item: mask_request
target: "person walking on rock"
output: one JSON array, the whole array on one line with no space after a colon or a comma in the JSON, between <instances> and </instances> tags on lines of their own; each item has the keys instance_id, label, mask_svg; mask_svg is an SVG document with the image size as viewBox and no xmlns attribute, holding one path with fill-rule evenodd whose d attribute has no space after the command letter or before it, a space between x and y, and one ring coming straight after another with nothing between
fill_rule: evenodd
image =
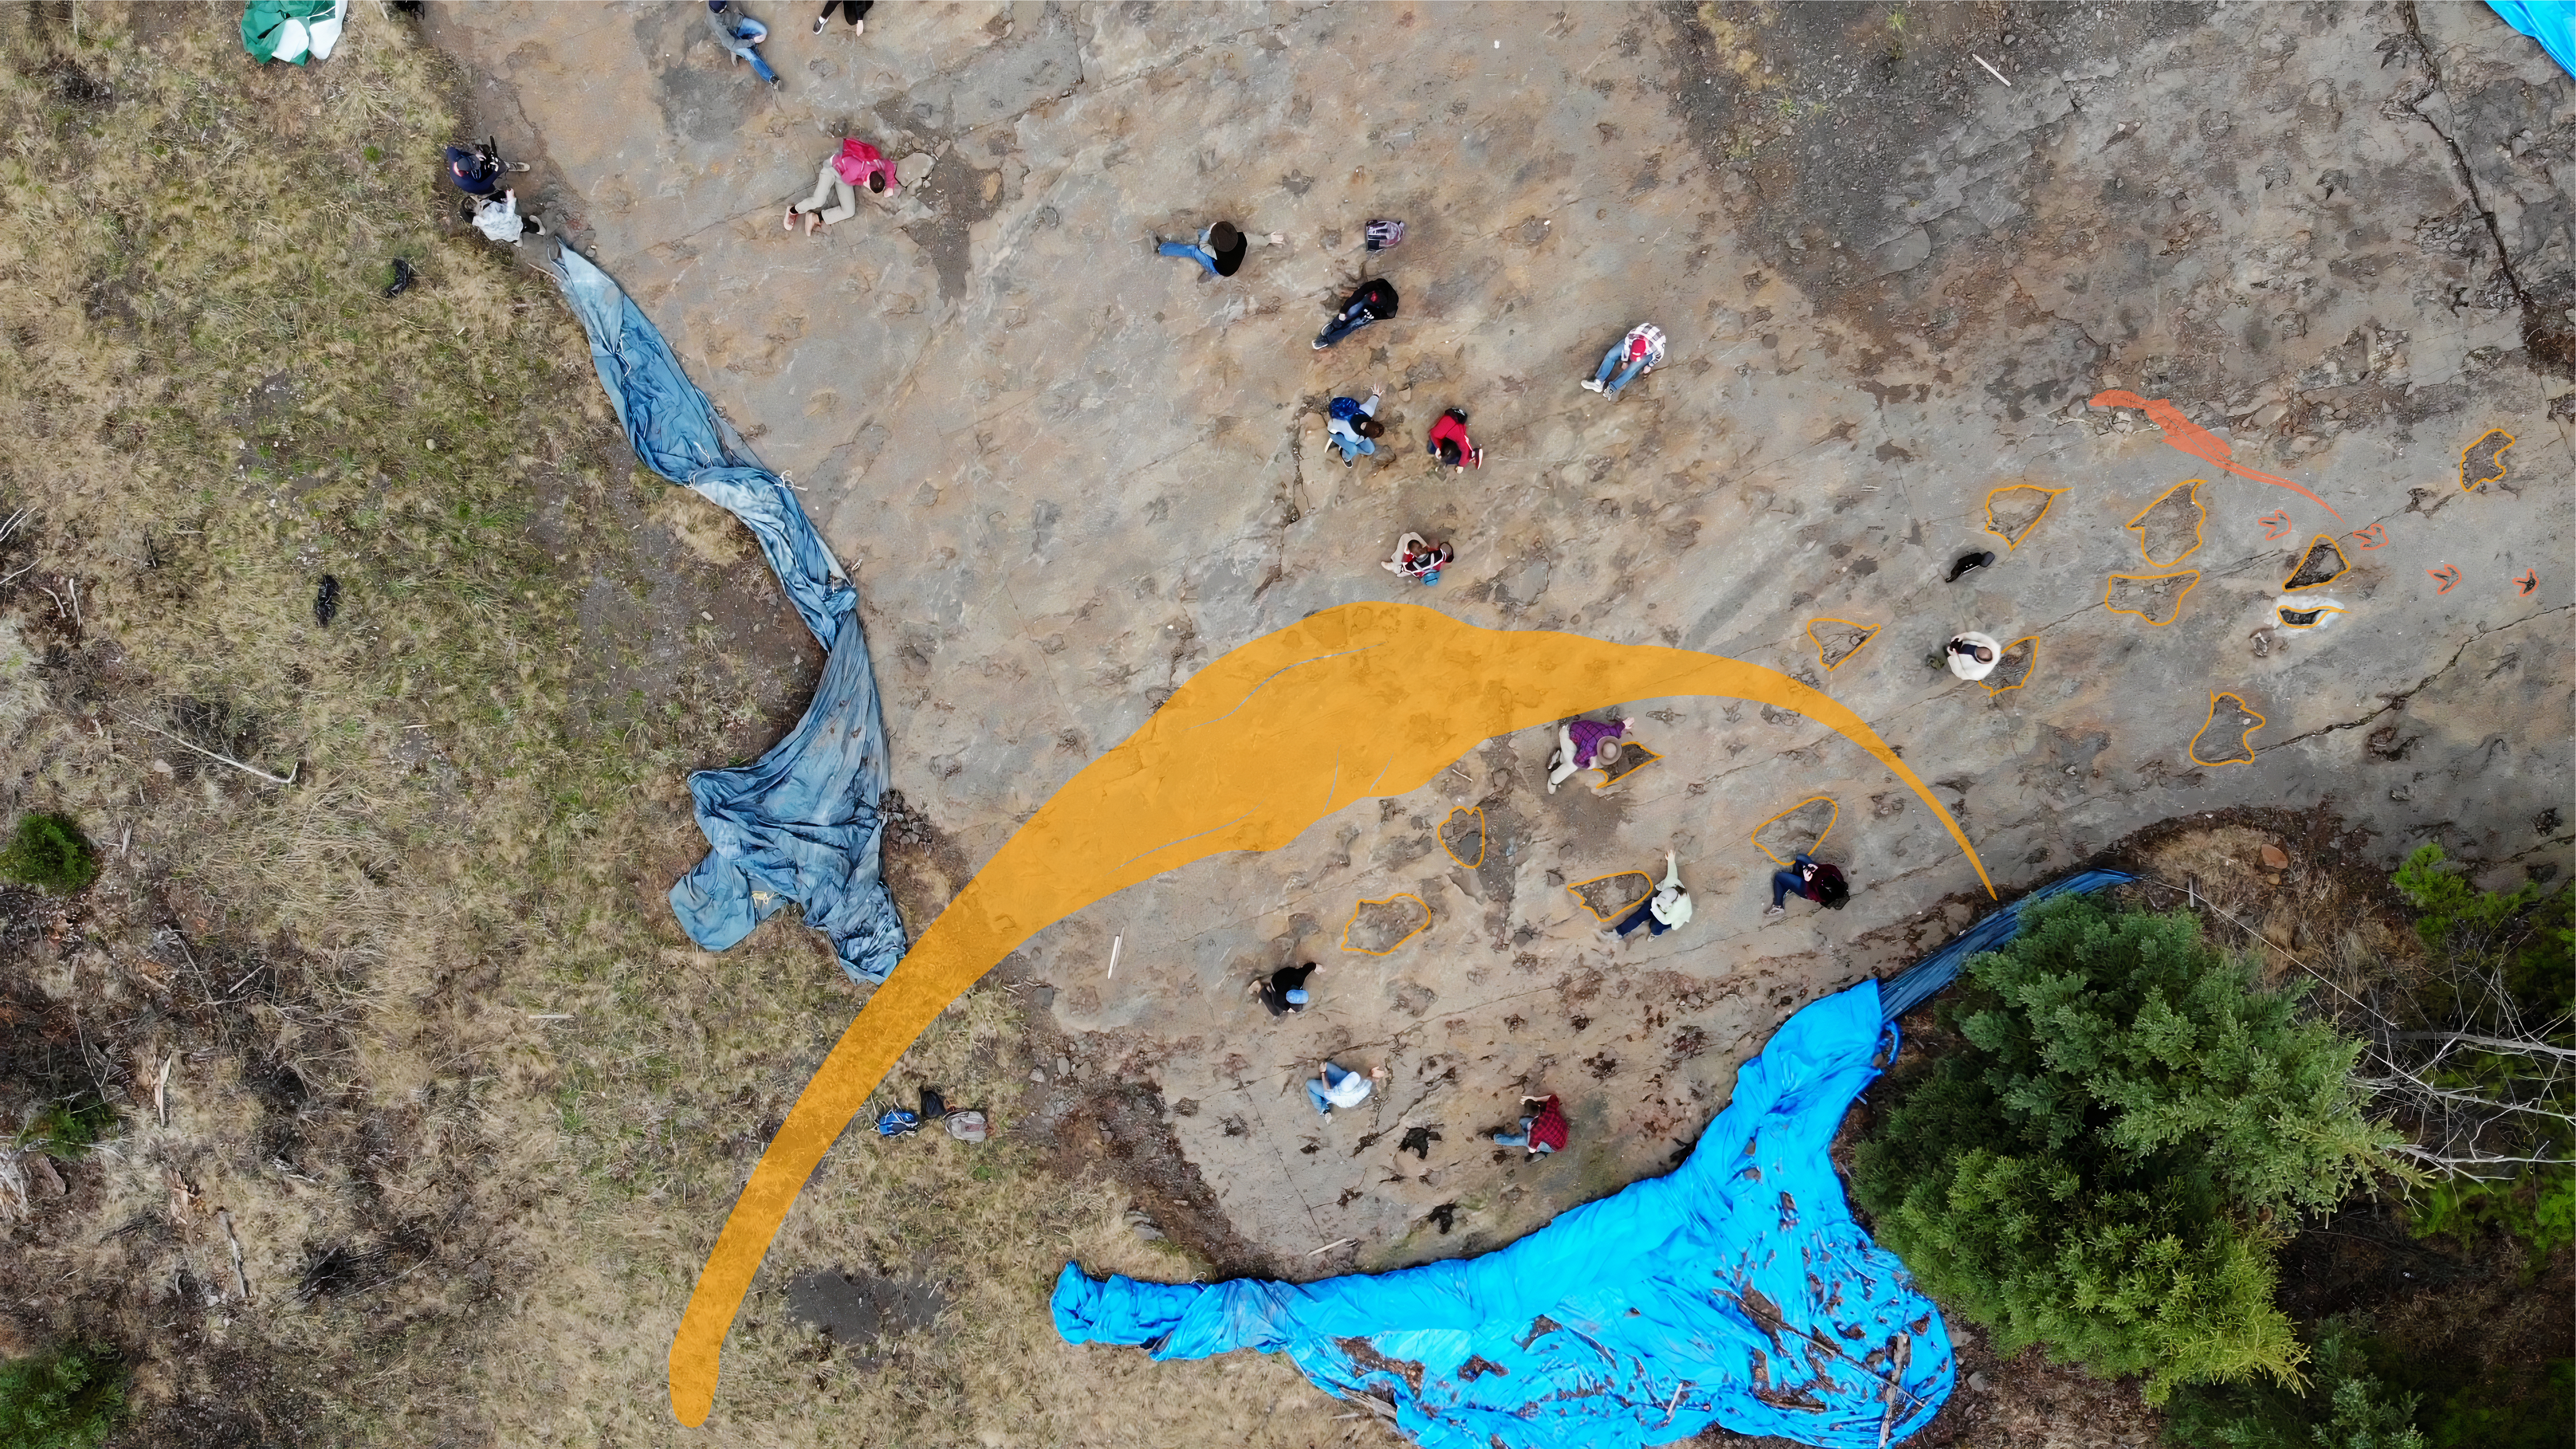
<instances>
[{"instance_id":1,"label":"person walking on rock","mask_svg":"<svg viewBox=\"0 0 2576 1449\"><path fill-rule=\"evenodd\" d=\"M1453 408L1443 412L1430 429L1427 451L1437 458L1442 465L1457 469L1481 466L1482 449L1473 444L1466 427L1468 415L1464 410Z\"/></svg>"},{"instance_id":2,"label":"person walking on rock","mask_svg":"<svg viewBox=\"0 0 2576 1449\"><path fill-rule=\"evenodd\" d=\"M504 190L498 198L485 198L467 202L468 218L478 231L491 240L517 246L527 234L545 235L545 227L535 216L523 216L516 210L514 190Z\"/></svg>"},{"instance_id":3,"label":"person walking on rock","mask_svg":"<svg viewBox=\"0 0 2576 1449\"><path fill-rule=\"evenodd\" d=\"M1644 926L1650 928L1650 936L1657 936L1689 922L1692 916L1692 903L1688 892L1679 882L1676 853L1668 851L1666 875L1655 891L1612 928L1597 933L1602 939L1623 941L1637 928Z\"/></svg>"},{"instance_id":4,"label":"person walking on rock","mask_svg":"<svg viewBox=\"0 0 2576 1449\"><path fill-rule=\"evenodd\" d=\"M1616 759L1618 740L1634 727L1633 718L1623 718L1610 724L1576 718L1561 725L1558 748L1551 757L1547 791L1553 793L1562 782L1581 770L1604 766Z\"/></svg>"},{"instance_id":5,"label":"person walking on rock","mask_svg":"<svg viewBox=\"0 0 2576 1449\"><path fill-rule=\"evenodd\" d=\"M1311 998L1304 983L1319 967L1314 961L1299 965L1279 968L1266 979L1256 978L1248 984L1251 992L1255 994L1273 1017L1304 1012Z\"/></svg>"},{"instance_id":6,"label":"person walking on rock","mask_svg":"<svg viewBox=\"0 0 2576 1449\"><path fill-rule=\"evenodd\" d=\"M1539 1111L1520 1117L1520 1130L1516 1133L1495 1132L1491 1138L1498 1147L1524 1147L1529 1157L1558 1152L1566 1147L1568 1140L1568 1126L1557 1097L1552 1094L1544 1098L1524 1097L1521 1104L1525 1107L1536 1105Z\"/></svg>"},{"instance_id":7,"label":"person walking on rock","mask_svg":"<svg viewBox=\"0 0 2576 1449\"><path fill-rule=\"evenodd\" d=\"M1346 467L1354 466L1358 456L1376 454L1376 439L1383 435L1385 427L1374 418L1382 396L1374 389L1365 402L1342 396L1333 397L1328 408L1328 437L1341 452Z\"/></svg>"},{"instance_id":8,"label":"person walking on rock","mask_svg":"<svg viewBox=\"0 0 2576 1449\"><path fill-rule=\"evenodd\" d=\"M1638 324L1605 354L1594 377L1581 383L1586 390L1602 393L1615 400L1626 385L1663 362L1666 350L1664 335L1653 324Z\"/></svg>"},{"instance_id":9,"label":"person walking on rock","mask_svg":"<svg viewBox=\"0 0 2576 1449\"><path fill-rule=\"evenodd\" d=\"M837 7L849 24L853 39L863 35L865 28L865 19L876 0L823 0L820 12L814 24L813 33L818 35L824 32Z\"/></svg>"},{"instance_id":10,"label":"person walking on rock","mask_svg":"<svg viewBox=\"0 0 2576 1449\"><path fill-rule=\"evenodd\" d=\"M1776 872L1772 878L1773 902L1764 914L1767 918L1785 915L1785 897L1795 895L1815 901L1826 908L1839 910L1848 902L1848 886L1838 867L1814 860L1803 851L1795 855L1791 866Z\"/></svg>"},{"instance_id":11,"label":"person walking on rock","mask_svg":"<svg viewBox=\"0 0 2576 1449\"><path fill-rule=\"evenodd\" d=\"M1944 658L1951 671L1962 680L1977 681L1992 673L2000 657L2001 646L1989 636L1975 632L1964 632L1955 636L1944 646Z\"/></svg>"},{"instance_id":12,"label":"person walking on rock","mask_svg":"<svg viewBox=\"0 0 2576 1449\"><path fill-rule=\"evenodd\" d=\"M787 206L782 224L792 232L801 216L805 219L808 236L855 215L857 188L863 185L874 195L883 195L900 188L894 167L875 146L852 138L844 138L839 152L818 172L815 189L804 201Z\"/></svg>"},{"instance_id":13,"label":"person walking on rock","mask_svg":"<svg viewBox=\"0 0 2576 1449\"><path fill-rule=\"evenodd\" d=\"M1352 1108L1368 1098L1377 1082L1385 1078L1387 1070L1382 1066L1372 1069L1366 1076L1343 1069L1328 1060L1321 1064L1320 1078L1307 1080L1306 1088L1310 1101L1322 1116L1329 1117L1334 1107Z\"/></svg>"},{"instance_id":14,"label":"person walking on rock","mask_svg":"<svg viewBox=\"0 0 2576 1449\"><path fill-rule=\"evenodd\" d=\"M1202 266L1211 278L1231 277L1238 271L1248 251L1248 240L1231 222L1219 221L1204 229L1196 242L1167 242L1155 237L1157 253L1162 256L1188 258Z\"/></svg>"},{"instance_id":15,"label":"person walking on rock","mask_svg":"<svg viewBox=\"0 0 2576 1449\"><path fill-rule=\"evenodd\" d=\"M766 39L768 33L765 25L747 16L730 0L707 0L709 26L721 46L738 60L748 62L760 79L775 89L780 85L779 76L754 48Z\"/></svg>"},{"instance_id":16,"label":"person walking on rock","mask_svg":"<svg viewBox=\"0 0 2576 1449\"><path fill-rule=\"evenodd\" d=\"M1454 549L1446 543L1434 545L1417 533L1408 532L1400 539L1393 556L1381 566L1403 578L1415 579L1427 586L1436 585L1442 569L1455 559Z\"/></svg>"},{"instance_id":17,"label":"person walking on rock","mask_svg":"<svg viewBox=\"0 0 2576 1449\"><path fill-rule=\"evenodd\" d=\"M1324 330L1313 341L1313 350L1326 350L1354 332L1377 321L1392 318L1398 314L1399 298L1395 288L1383 279L1372 279L1354 291Z\"/></svg>"}]
</instances>

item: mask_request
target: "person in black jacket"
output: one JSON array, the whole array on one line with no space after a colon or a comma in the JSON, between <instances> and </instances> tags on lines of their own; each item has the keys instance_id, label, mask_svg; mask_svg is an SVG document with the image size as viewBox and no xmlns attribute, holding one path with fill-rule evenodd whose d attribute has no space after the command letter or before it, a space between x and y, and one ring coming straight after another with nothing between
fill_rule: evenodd
<instances>
[{"instance_id":1,"label":"person in black jacket","mask_svg":"<svg viewBox=\"0 0 2576 1449\"><path fill-rule=\"evenodd\" d=\"M1238 271L1248 251L1248 240L1232 223L1220 221L1203 230L1196 242L1165 242L1156 237L1157 254L1170 257L1185 257L1197 262L1214 278L1230 277Z\"/></svg>"},{"instance_id":2,"label":"person in black jacket","mask_svg":"<svg viewBox=\"0 0 2576 1449\"><path fill-rule=\"evenodd\" d=\"M1398 296L1395 288L1383 279L1372 279L1352 293L1333 320L1313 341L1314 350L1323 350L1373 322L1397 315Z\"/></svg>"},{"instance_id":3,"label":"person in black jacket","mask_svg":"<svg viewBox=\"0 0 2576 1449\"><path fill-rule=\"evenodd\" d=\"M1309 994L1305 988L1306 979L1318 969L1317 963L1309 962L1296 966L1279 968L1266 981L1256 978L1249 986L1273 1017L1302 1012L1309 1003Z\"/></svg>"}]
</instances>

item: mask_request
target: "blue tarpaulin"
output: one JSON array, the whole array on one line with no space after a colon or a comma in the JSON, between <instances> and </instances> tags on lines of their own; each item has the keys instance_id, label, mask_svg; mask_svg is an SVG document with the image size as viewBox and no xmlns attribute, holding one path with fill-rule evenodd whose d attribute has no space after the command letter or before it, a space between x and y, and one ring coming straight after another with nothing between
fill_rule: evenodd
<instances>
[{"instance_id":1,"label":"blue tarpaulin","mask_svg":"<svg viewBox=\"0 0 2576 1449\"><path fill-rule=\"evenodd\" d=\"M2135 880L2135 876L2119 871L2093 870L2056 880L1983 917L1931 955L1880 986L1882 1010L1891 1022L1948 986L1958 976L1970 955L1998 950L2018 936L2021 911L2033 904L2064 893L2086 893Z\"/></svg>"},{"instance_id":2,"label":"blue tarpaulin","mask_svg":"<svg viewBox=\"0 0 2576 1449\"><path fill-rule=\"evenodd\" d=\"M2490 7L2515 30L2536 40L2564 71L2576 76L2576 0L2489 0Z\"/></svg>"},{"instance_id":3,"label":"blue tarpaulin","mask_svg":"<svg viewBox=\"0 0 2576 1449\"><path fill-rule=\"evenodd\" d=\"M903 926L880 873L881 799L887 783L887 752L879 700L859 615L857 591L784 482L764 468L686 374L662 337L612 280L574 251L555 248L552 271L587 332L602 384L638 457L646 466L731 511L751 532L801 618L829 653L823 676L805 714L786 736L749 766L694 773L689 783L710 853L669 892L674 912L690 937L707 950L727 949L791 900L831 941L844 968L855 979L881 982L906 950Z\"/></svg>"},{"instance_id":4,"label":"blue tarpaulin","mask_svg":"<svg viewBox=\"0 0 2576 1449\"><path fill-rule=\"evenodd\" d=\"M1070 1341L1142 1344L1158 1359L1205 1357L1241 1348L1285 1352L1315 1383L1341 1395L1374 1395L1392 1405L1399 1427L1431 1449L1607 1449L1686 1440L1711 1424L1846 1449L1876 1449L1921 1429L1952 1389L1956 1368L1944 1324L1902 1265L1853 1223L1826 1150L1848 1104L1877 1073L1872 1058L1893 1030L1882 1021L1876 983L1869 981L1801 1009L1739 1073L1732 1099L1679 1169L1565 1214L1539 1232L1492 1253L1380 1275L1341 1277L1308 1284L1243 1280L1212 1285L1159 1285L1118 1277L1096 1282L1069 1263L1052 1296L1056 1327Z\"/></svg>"}]
</instances>

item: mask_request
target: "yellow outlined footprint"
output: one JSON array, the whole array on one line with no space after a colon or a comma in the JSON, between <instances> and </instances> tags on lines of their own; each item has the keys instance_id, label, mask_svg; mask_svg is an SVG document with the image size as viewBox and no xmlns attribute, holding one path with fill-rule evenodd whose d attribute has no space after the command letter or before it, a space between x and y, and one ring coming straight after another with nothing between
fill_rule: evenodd
<instances>
[{"instance_id":1,"label":"yellow outlined footprint","mask_svg":"<svg viewBox=\"0 0 2576 1449\"><path fill-rule=\"evenodd\" d=\"M2207 508L2197 499L2197 490L2206 484L2206 479L2192 478L2168 488L2124 525L2124 529L2136 533L2142 559L2151 567L2168 568L2178 564L2198 551L2204 542ZM2193 512L2192 539L2190 546L2169 558L2158 559L2148 547L2148 519L2166 505L2178 491L2184 493L2183 503Z\"/></svg>"},{"instance_id":2,"label":"yellow outlined footprint","mask_svg":"<svg viewBox=\"0 0 2576 1449\"><path fill-rule=\"evenodd\" d=\"M1425 931L1431 921L1431 911L1419 896L1409 892L1403 892L1381 900L1362 899L1358 902L1341 938L1340 949L1346 952L1382 957L1390 954ZM1421 922L1391 944L1379 949L1353 945L1350 932L1360 923L1361 915L1371 906L1391 906L1400 901L1411 901L1421 912Z\"/></svg>"},{"instance_id":3,"label":"yellow outlined footprint","mask_svg":"<svg viewBox=\"0 0 2576 1449\"><path fill-rule=\"evenodd\" d=\"M2103 605L2110 612L2132 614L2153 627L2164 627L2179 617L2183 601L2195 586L2200 574L2196 569L2155 575L2113 574L2107 579ZM2134 585L2127 593L2134 599L2143 594L2134 606L2113 601L2123 583ZM2176 581L2180 581L2179 589L2165 588ZM2158 609L2164 610L2164 618L2154 616Z\"/></svg>"},{"instance_id":4,"label":"yellow outlined footprint","mask_svg":"<svg viewBox=\"0 0 2576 1449\"><path fill-rule=\"evenodd\" d=\"M1486 820L1480 806L1454 808L1444 821L1439 836L1443 850L1462 867L1470 871L1479 870L1488 848ZM1460 856L1450 841L1450 831L1462 815L1473 816L1478 851L1475 861L1469 861Z\"/></svg>"},{"instance_id":5,"label":"yellow outlined footprint","mask_svg":"<svg viewBox=\"0 0 2576 1449\"><path fill-rule=\"evenodd\" d=\"M2024 483L1999 485L1985 494L1984 507L1988 523L1986 531L2005 539L2009 550L2017 550L2018 544L2027 538L2044 518L2058 495L2069 490ZM2016 528L2006 526L2008 521L1998 517L1994 505L2000 495L2024 490L2042 496L2036 511Z\"/></svg>"},{"instance_id":6,"label":"yellow outlined footprint","mask_svg":"<svg viewBox=\"0 0 2576 1449\"><path fill-rule=\"evenodd\" d=\"M2319 533L2301 553L2299 560L2282 584L2283 592L2297 592L2325 586L2351 567L2336 539ZM2321 567L2320 550L2331 552L2335 566L2329 571L2311 575L2311 569Z\"/></svg>"},{"instance_id":7,"label":"yellow outlined footprint","mask_svg":"<svg viewBox=\"0 0 2576 1449\"><path fill-rule=\"evenodd\" d=\"M1345 804L1417 790L1482 741L1632 700L1696 696L1742 699L1801 714L1857 745L1919 797L1949 832L1992 895L1992 884L1959 823L1920 777L1847 705L1774 669L1684 649L1603 642L1564 632L1484 630L1420 605L1373 601L1332 607L1236 648L1198 671L1127 739L1078 772L1011 835L912 945L902 964L869 998L824 1059L761 1155L701 1269L667 1356L673 1416L693 1428L712 1412L723 1342L770 1245L809 1176L905 1051L953 1000L1035 933L1129 886L1224 851L1279 849Z\"/></svg>"},{"instance_id":8,"label":"yellow outlined footprint","mask_svg":"<svg viewBox=\"0 0 2576 1449\"><path fill-rule=\"evenodd\" d=\"M1748 837L1757 850L1773 861L1775 865L1785 867L1788 863L1761 843L1762 832L1773 824L1820 801L1828 805L1829 811L1825 827L1818 832L1814 842L1805 848L1810 853L1821 848L1838 818L1839 804L1830 796L1821 794L1808 797L1767 819L1755 828Z\"/></svg>"},{"instance_id":9,"label":"yellow outlined footprint","mask_svg":"<svg viewBox=\"0 0 2576 1449\"><path fill-rule=\"evenodd\" d=\"M1807 623L1806 633L1817 649L1820 666L1830 672L1859 653L1884 626L1872 626L1837 618L1816 618ZM1858 632L1859 636L1855 641L1845 636L1837 641L1844 644L1839 653L1833 652L1827 641L1816 633L1818 625L1840 625Z\"/></svg>"},{"instance_id":10,"label":"yellow outlined footprint","mask_svg":"<svg viewBox=\"0 0 2576 1449\"><path fill-rule=\"evenodd\" d=\"M2472 441L2461 453L2460 484L2463 492L2474 491L2489 483L2499 482L2511 472L2502 455L2515 444L2515 436L2499 428L2491 428ZM2490 441L2499 438L2503 441L2494 443Z\"/></svg>"},{"instance_id":11,"label":"yellow outlined footprint","mask_svg":"<svg viewBox=\"0 0 2576 1449\"><path fill-rule=\"evenodd\" d=\"M2188 751L2189 757L2194 764L2209 767L2251 763L2256 757L2249 736L2267 724L2265 717L2252 709L2237 694L2227 692L2211 694L2209 719L2194 736ZM2211 730L2220 727L2221 700L2232 702L2237 719L2229 726L2239 731L2236 746L2241 755L2215 760L2203 758L2199 752L2202 738Z\"/></svg>"},{"instance_id":12,"label":"yellow outlined footprint","mask_svg":"<svg viewBox=\"0 0 2576 1449\"><path fill-rule=\"evenodd\" d=\"M1642 872L1627 869L1569 884L1565 888L1573 895L1580 906L1605 926L1623 917L1637 905L1652 895L1655 889L1654 878ZM1644 883L1645 889L1604 915L1583 892L1587 887L1624 877L1632 875Z\"/></svg>"},{"instance_id":13,"label":"yellow outlined footprint","mask_svg":"<svg viewBox=\"0 0 2576 1449\"><path fill-rule=\"evenodd\" d=\"M2019 688L2028 683L2035 672L2038 653L2038 636L2025 636L2006 644L2000 653L1993 673L1982 684L1993 695Z\"/></svg>"}]
</instances>

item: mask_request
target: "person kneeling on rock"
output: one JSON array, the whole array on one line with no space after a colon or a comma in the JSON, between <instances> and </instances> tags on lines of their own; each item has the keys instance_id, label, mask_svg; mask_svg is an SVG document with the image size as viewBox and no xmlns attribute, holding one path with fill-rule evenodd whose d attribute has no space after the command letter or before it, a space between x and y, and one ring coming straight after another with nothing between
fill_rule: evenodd
<instances>
[{"instance_id":1,"label":"person kneeling on rock","mask_svg":"<svg viewBox=\"0 0 2576 1449\"><path fill-rule=\"evenodd\" d=\"M1442 465L1458 469L1481 466L1482 449L1473 444L1466 427L1468 415L1464 410L1453 408L1443 412L1430 431L1427 451L1436 456Z\"/></svg>"},{"instance_id":2,"label":"person kneeling on rock","mask_svg":"<svg viewBox=\"0 0 2576 1449\"><path fill-rule=\"evenodd\" d=\"M1549 762L1548 792L1553 793L1562 782L1581 770L1604 767L1615 761L1619 752L1617 741L1635 726L1633 719L1623 718L1612 723L1576 719L1561 725L1559 745Z\"/></svg>"},{"instance_id":3,"label":"person kneeling on rock","mask_svg":"<svg viewBox=\"0 0 2576 1449\"><path fill-rule=\"evenodd\" d=\"M1679 881L1675 852L1667 851L1667 874L1651 896L1642 902L1614 927L1597 933L1602 939L1623 941L1639 926L1650 927L1650 936L1657 936L1689 922L1692 916L1692 904L1689 894Z\"/></svg>"},{"instance_id":4,"label":"person kneeling on rock","mask_svg":"<svg viewBox=\"0 0 2576 1449\"><path fill-rule=\"evenodd\" d=\"M1392 556L1380 565L1402 578L1414 579L1427 586L1437 585L1442 569L1455 559L1454 547L1446 543L1434 545L1417 533L1407 532L1400 540Z\"/></svg>"},{"instance_id":5,"label":"person kneeling on rock","mask_svg":"<svg viewBox=\"0 0 2576 1449\"><path fill-rule=\"evenodd\" d=\"M1491 1139L1500 1147L1524 1146L1529 1156L1552 1154L1565 1148L1568 1140L1568 1126L1557 1097L1552 1094L1544 1098L1523 1097L1522 1106L1538 1105L1538 1113L1523 1115L1520 1119L1520 1131L1516 1133L1494 1132Z\"/></svg>"},{"instance_id":6,"label":"person kneeling on rock","mask_svg":"<svg viewBox=\"0 0 2576 1449\"><path fill-rule=\"evenodd\" d=\"M1256 977L1249 985L1249 990L1255 994L1273 1017L1303 1012L1311 1000L1305 985L1307 978L1318 969L1317 963L1308 962L1301 965L1279 968L1266 980Z\"/></svg>"},{"instance_id":7,"label":"person kneeling on rock","mask_svg":"<svg viewBox=\"0 0 2576 1449\"><path fill-rule=\"evenodd\" d=\"M1320 1078L1306 1081L1307 1094L1321 1116L1329 1117L1334 1107L1352 1108L1368 1098L1377 1082L1387 1075L1383 1066L1372 1069L1366 1076L1340 1068L1329 1060L1321 1063Z\"/></svg>"}]
</instances>

